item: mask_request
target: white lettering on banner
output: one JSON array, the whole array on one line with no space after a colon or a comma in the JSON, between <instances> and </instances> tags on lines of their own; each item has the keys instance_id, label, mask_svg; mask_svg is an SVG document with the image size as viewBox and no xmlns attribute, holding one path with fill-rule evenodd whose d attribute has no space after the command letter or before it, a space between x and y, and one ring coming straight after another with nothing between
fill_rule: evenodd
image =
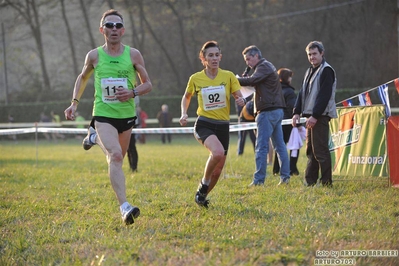
<instances>
[{"instance_id":1,"label":"white lettering on banner","mask_svg":"<svg viewBox=\"0 0 399 266\"><path fill-rule=\"evenodd\" d=\"M386 154L383 156L368 156L367 154L364 156L354 156L351 154L349 154L349 156L348 160L350 164L355 164L370 165L374 165L378 164L381 165L383 164L385 160Z\"/></svg>"},{"instance_id":2,"label":"white lettering on banner","mask_svg":"<svg viewBox=\"0 0 399 266\"><path fill-rule=\"evenodd\" d=\"M119 103L120 101L116 98L115 93L117 88L128 88L127 85L127 79L125 78L103 78L105 79L101 79L102 99L104 103L112 104L113 103Z\"/></svg>"},{"instance_id":3,"label":"white lettering on banner","mask_svg":"<svg viewBox=\"0 0 399 266\"><path fill-rule=\"evenodd\" d=\"M341 147L350 146L348 145L356 143L360 140L362 125L357 125L355 124L352 129L351 129L344 131L339 131L336 133L332 133L331 136L330 151L332 151L337 149Z\"/></svg>"},{"instance_id":4,"label":"white lettering on banner","mask_svg":"<svg viewBox=\"0 0 399 266\"><path fill-rule=\"evenodd\" d=\"M227 106L226 101L226 93L225 88L222 84L221 86L213 86L205 88L202 88L201 92L203 101L203 108L208 111L210 110L214 110L224 108Z\"/></svg>"}]
</instances>

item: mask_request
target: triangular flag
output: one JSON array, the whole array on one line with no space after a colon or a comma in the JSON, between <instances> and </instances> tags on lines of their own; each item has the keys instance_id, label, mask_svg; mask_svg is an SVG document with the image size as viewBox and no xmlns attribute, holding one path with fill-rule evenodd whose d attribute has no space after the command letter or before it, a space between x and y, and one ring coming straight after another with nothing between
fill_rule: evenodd
<instances>
[{"instance_id":1,"label":"triangular flag","mask_svg":"<svg viewBox=\"0 0 399 266\"><path fill-rule=\"evenodd\" d=\"M367 106L371 106L372 104L370 97L368 92L366 92L365 101L366 99L366 104Z\"/></svg>"},{"instance_id":2,"label":"triangular flag","mask_svg":"<svg viewBox=\"0 0 399 266\"><path fill-rule=\"evenodd\" d=\"M344 107L348 107L352 106L352 101L349 99L342 102L342 103Z\"/></svg>"},{"instance_id":3,"label":"triangular flag","mask_svg":"<svg viewBox=\"0 0 399 266\"><path fill-rule=\"evenodd\" d=\"M378 93L380 98L382 102L385 106L386 113L387 117L391 116L390 104L388 90L388 86L385 84L378 87Z\"/></svg>"},{"instance_id":4,"label":"triangular flag","mask_svg":"<svg viewBox=\"0 0 399 266\"><path fill-rule=\"evenodd\" d=\"M398 78L394 80L394 82L396 89L398 92L399 94L399 78Z\"/></svg>"},{"instance_id":5,"label":"triangular flag","mask_svg":"<svg viewBox=\"0 0 399 266\"><path fill-rule=\"evenodd\" d=\"M367 92L362 94L361 94L357 97L359 97L359 101L361 106L370 106L372 105L371 100L369 96L369 93Z\"/></svg>"},{"instance_id":6,"label":"triangular flag","mask_svg":"<svg viewBox=\"0 0 399 266\"><path fill-rule=\"evenodd\" d=\"M360 106L365 106L365 100L363 94L359 94L361 95L358 95L359 103Z\"/></svg>"}]
</instances>

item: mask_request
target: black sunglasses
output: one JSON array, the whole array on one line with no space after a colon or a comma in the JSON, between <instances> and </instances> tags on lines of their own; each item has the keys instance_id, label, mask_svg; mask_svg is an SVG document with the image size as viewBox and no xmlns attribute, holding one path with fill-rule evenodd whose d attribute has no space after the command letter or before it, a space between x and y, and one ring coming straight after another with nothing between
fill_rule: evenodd
<instances>
[{"instance_id":1,"label":"black sunglasses","mask_svg":"<svg viewBox=\"0 0 399 266\"><path fill-rule=\"evenodd\" d=\"M108 23L104 23L103 26L107 27L106 28L112 29L115 27L117 28L115 29L119 29L123 27L124 26L123 23L118 23L110 22L106 22Z\"/></svg>"}]
</instances>

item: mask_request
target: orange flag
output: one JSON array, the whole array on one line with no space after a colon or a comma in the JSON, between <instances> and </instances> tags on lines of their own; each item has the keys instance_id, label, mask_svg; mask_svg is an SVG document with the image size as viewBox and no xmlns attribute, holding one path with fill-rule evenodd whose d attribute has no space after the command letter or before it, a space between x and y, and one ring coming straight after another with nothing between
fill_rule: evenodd
<instances>
[{"instance_id":1,"label":"orange flag","mask_svg":"<svg viewBox=\"0 0 399 266\"><path fill-rule=\"evenodd\" d=\"M396 89L398 92L399 94L399 78L395 79L394 81Z\"/></svg>"}]
</instances>

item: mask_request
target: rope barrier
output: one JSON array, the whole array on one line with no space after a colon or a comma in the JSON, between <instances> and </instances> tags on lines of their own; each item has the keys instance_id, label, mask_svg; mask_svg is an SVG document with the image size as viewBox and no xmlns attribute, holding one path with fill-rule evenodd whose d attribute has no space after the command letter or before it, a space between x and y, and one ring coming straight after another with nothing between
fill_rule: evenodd
<instances>
[{"instance_id":1,"label":"rope barrier","mask_svg":"<svg viewBox=\"0 0 399 266\"><path fill-rule=\"evenodd\" d=\"M83 128L72 128L50 127L46 127L44 123L39 123L34 127L24 128L20 128L4 129L0 130L0 135L13 135L33 133L49 133L72 134L87 134L87 129ZM180 134L193 133L194 127L170 127L168 128L134 128L132 133L137 134L163 134L167 133L176 134ZM230 124L230 132L236 132L238 131L256 129L256 122L248 122L250 123ZM288 125L292 123L292 119L286 119L282 121L282 125ZM306 118L301 118L300 123L306 122ZM11 128L12 124L9 125Z\"/></svg>"}]
</instances>

